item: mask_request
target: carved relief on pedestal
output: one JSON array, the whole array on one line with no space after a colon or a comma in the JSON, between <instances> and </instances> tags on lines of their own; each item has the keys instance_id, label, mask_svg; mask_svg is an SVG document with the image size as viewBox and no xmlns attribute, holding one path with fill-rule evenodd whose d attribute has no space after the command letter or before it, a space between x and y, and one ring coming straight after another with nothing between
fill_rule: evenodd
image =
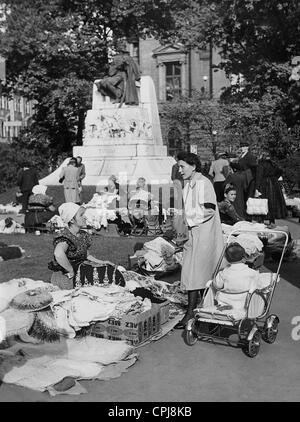
<instances>
[{"instance_id":1,"label":"carved relief on pedestal","mask_svg":"<svg viewBox=\"0 0 300 422\"><path fill-rule=\"evenodd\" d=\"M121 139L128 140L137 140L141 139L148 140L152 140L152 127L148 119L146 110L141 111L132 109L113 110L111 113L109 109L103 110L99 110L92 112L87 116L84 134L84 144L86 144L90 141L112 139L112 141Z\"/></svg>"}]
</instances>

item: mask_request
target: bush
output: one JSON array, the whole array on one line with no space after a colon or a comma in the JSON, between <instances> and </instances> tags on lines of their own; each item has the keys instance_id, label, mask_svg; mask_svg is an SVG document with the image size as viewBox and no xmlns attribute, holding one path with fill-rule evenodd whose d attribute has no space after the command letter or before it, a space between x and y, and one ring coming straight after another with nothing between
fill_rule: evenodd
<instances>
[{"instance_id":1,"label":"bush","mask_svg":"<svg viewBox=\"0 0 300 422\"><path fill-rule=\"evenodd\" d=\"M47 175L49 171L49 166L53 152L48 148L49 144L47 139L43 133L38 133L35 130L27 129L21 133L19 137L14 139L10 144L1 144L0 149L0 192L3 192L16 185L17 174L27 161L30 165L36 168L40 177Z\"/></svg>"}]
</instances>

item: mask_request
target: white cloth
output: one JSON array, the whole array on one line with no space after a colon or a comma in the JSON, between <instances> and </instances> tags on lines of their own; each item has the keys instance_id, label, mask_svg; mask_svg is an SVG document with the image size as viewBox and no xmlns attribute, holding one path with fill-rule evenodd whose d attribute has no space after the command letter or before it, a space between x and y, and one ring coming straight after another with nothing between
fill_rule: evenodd
<instances>
[{"instance_id":1,"label":"white cloth","mask_svg":"<svg viewBox=\"0 0 300 422\"><path fill-rule=\"evenodd\" d=\"M3 381L40 391L44 391L50 386L55 384L67 376L77 378L87 378L85 379L97 378L104 368L103 365L108 365L124 359L132 353L133 347L127 344L126 341L114 341L87 336L87 337L80 339L63 340L59 343L36 345L19 345L13 346L12 350L16 351L22 349L29 358L23 365L14 367L4 375Z\"/></svg>"},{"instance_id":2,"label":"white cloth","mask_svg":"<svg viewBox=\"0 0 300 422\"><path fill-rule=\"evenodd\" d=\"M235 238L232 239L231 243L236 242L240 244L245 250L245 251L248 255L252 255L263 250L263 244L256 234L247 232L249 233L242 233Z\"/></svg>"},{"instance_id":3,"label":"white cloth","mask_svg":"<svg viewBox=\"0 0 300 422\"><path fill-rule=\"evenodd\" d=\"M2 219L0 222L0 233L8 234L17 233L25 233L25 231L24 227L20 225L20 224L13 220L12 223L13 224L9 227L5 227L5 219Z\"/></svg>"},{"instance_id":4,"label":"white cloth","mask_svg":"<svg viewBox=\"0 0 300 422\"><path fill-rule=\"evenodd\" d=\"M130 194L129 206L131 201L136 201L140 200L146 202L147 202L152 199L153 199L153 195L149 192L145 190L141 189L135 191L132 191Z\"/></svg>"},{"instance_id":5,"label":"white cloth","mask_svg":"<svg viewBox=\"0 0 300 422\"><path fill-rule=\"evenodd\" d=\"M173 253L175 252L175 247L172 245L167 241L161 237L158 237L150 241L144 243L144 248L148 250L151 250L161 255L162 249L167 248Z\"/></svg>"},{"instance_id":6,"label":"white cloth","mask_svg":"<svg viewBox=\"0 0 300 422\"><path fill-rule=\"evenodd\" d=\"M140 298L136 297L123 287L112 284L106 287L96 287L98 286L83 287L77 290L71 290L53 292L52 296L53 300L51 305L56 323L59 328L59 332L63 335L70 338L74 338L77 331L83 327L88 326L95 321L104 321L111 317L119 317L125 314L133 307L139 308L144 311L148 304Z\"/></svg>"},{"instance_id":7,"label":"white cloth","mask_svg":"<svg viewBox=\"0 0 300 422\"><path fill-rule=\"evenodd\" d=\"M62 220L65 224L68 224L76 214L80 208L80 206L79 205L72 202L68 202L61 205L60 205L58 209L60 216Z\"/></svg>"},{"instance_id":8,"label":"white cloth","mask_svg":"<svg viewBox=\"0 0 300 422\"><path fill-rule=\"evenodd\" d=\"M41 194L45 195L47 188L47 186L38 184L39 185L35 185L32 189L32 193L35 194Z\"/></svg>"}]
</instances>

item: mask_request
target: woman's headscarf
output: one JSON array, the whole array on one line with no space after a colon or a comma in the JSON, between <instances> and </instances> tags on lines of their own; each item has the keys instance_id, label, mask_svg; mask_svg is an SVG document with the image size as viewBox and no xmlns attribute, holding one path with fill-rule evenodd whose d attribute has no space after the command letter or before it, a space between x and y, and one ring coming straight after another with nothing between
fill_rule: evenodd
<instances>
[{"instance_id":1,"label":"woman's headscarf","mask_svg":"<svg viewBox=\"0 0 300 422\"><path fill-rule=\"evenodd\" d=\"M32 189L32 193L35 194L41 194L45 195L47 188L47 186L38 184L39 185L35 185Z\"/></svg>"},{"instance_id":2,"label":"woman's headscarf","mask_svg":"<svg viewBox=\"0 0 300 422\"><path fill-rule=\"evenodd\" d=\"M72 202L67 202L69 203L64 203L58 207L58 210L61 218L65 224L68 224L73 218L77 213L80 208L80 206L79 205Z\"/></svg>"}]
</instances>

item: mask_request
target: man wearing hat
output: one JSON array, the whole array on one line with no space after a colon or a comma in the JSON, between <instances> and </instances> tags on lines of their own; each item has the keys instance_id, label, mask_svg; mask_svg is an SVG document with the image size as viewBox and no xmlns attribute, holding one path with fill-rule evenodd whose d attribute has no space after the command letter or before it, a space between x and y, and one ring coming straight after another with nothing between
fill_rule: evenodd
<instances>
[{"instance_id":1,"label":"man wearing hat","mask_svg":"<svg viewBox=\"0 0 300 422\"><path fill-rule=\"evenodd\" d=\"M243 310L248 293L255 290L259 280L259 272L249 268L244 262L245 260L246 253L243 247L239 243L235 242L228 245L225 251L225 257L229 265L223 270L218 273L213 283L214 286L218 291L216 295L216 299L218 303L218 308L221 310L231 309L238 310Z\"/></svg>"},{"instance_id":2,"label":"man wearing hat","mask_svg":"<svg viewBox=\"0 0 300 422\"><path fill-rule=\"evenodd\" d=\"M214 161L212 161L209 172L209 176L213 177L213 182L216 195L217 199L217 203L223 201L224 197L224 192L225 182L228 172L229 166L229 162L226 158L226 152L222 152L217 155L217 159Z\"/></svg>"},{"instance_id":3,"label":"man wearing hat","mask_svg":"<svg viewBox=\"0 0 300 422\"><path fill-rule=\"evenodd\" d=\"M257 165L258 165L256 157L250 152L250 146L248 142L244 142L240 144L241 153L239 158L237 162L231 162L231 167L235 170L240 172L244 172L245 177L246 189L246 202L249 197L254 197L255 187L255 182Z\"/></svg>"}]
</instances>

